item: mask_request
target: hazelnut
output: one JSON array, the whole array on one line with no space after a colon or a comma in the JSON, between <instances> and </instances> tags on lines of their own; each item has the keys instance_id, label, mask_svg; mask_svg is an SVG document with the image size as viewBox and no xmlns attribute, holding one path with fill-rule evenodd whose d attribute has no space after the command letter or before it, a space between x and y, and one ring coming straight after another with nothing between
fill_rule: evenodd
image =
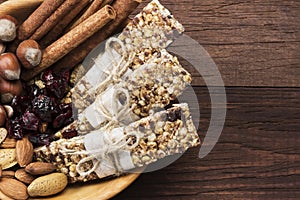
<instances>
[{"instance_id":1,"label":"hazelnut","mask_svg":"<svg viewBox=\"0 0 300 200\"><path fill-rule=\"evenodd\" d=\"M4 42L8 42L12 41L16 38L16 34L18 23L18 21L13 17L9 15L4 15L0 17L0 40Z\"/></svg>"},{"instance_id":2,"label":"hazelnut","mask_svg":"<svg viewBox=\"0 0 300 200\"><path fill-rule=\"evenodd\" d=\"M2 42L0 42L0 54L4 53L6 49L6 45Z\"/></svg>"},{"instance_id":3,"label":"hazelnut","mask_svg":"<svg viewBox=\"0 0 300 200\"><path fill-rule=\"evenodd\" d=\"M42 52L38 43L34 40L28 39L29 40L24 40L24 41L20 43L16 51L16 54L23 66L27 69L31 69L38 65L40 63L42 56Z\"/></svg>"},{"instance_id":4,"label":"hazelnut","mask_svg":"<svg viewBox=\"0 0 300 200\"><path fill-rule=\"evenodd\" d=\"M0 55L0 76L6 80L18 80L20 77L21 70L20 65L16 56L12 53L5 53Z\"/></svg>"},{"instance_id":5,"label":"hazelnut","mask_svg":"<svg viewBox=\"0 0 300 200\"><path fill-rule=\"evenodd\" d=\"M0 127L4 126L6 121L6 116L7 118L6 112L3 106L1 104L0 107Z\"/></svg>"},{"instance_id":6,"label":"hazelnut","mask_svg":"<svg viewBox=\"0 0 300 200\"><path fill-rule=\"evenodd\" d=\"M4 103L10 103L14 96L19 95L21 94L22 90L23 89L22 84L20 80L11 81L7 81L0 77L0 86L1 102Z\"/></svg>"},{"instance_id":7,"label":"hazelnut","mask_svg":"<svg viewBox=\"0 0 300 200\"><path fill-rule=\"evenodd\" d=\"M11 118L13 116L14 112L13 108L9 105L3 105L4 108L6 112L8 118Z\"/></svg>"}]
</instances>

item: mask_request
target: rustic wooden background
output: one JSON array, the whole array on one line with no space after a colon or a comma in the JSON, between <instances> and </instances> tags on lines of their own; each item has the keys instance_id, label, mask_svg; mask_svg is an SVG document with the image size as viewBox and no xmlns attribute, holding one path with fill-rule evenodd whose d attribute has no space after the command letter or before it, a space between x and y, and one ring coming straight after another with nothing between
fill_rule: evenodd
<instances>
[{"instance_id":1,"label":"rustic wooden background","mask_svg":"<svg viewBox=\"0 0 300 200\"><path fill-rule=\"evenodd\" d=\"M187 152L178 160L167 168L155 172L143 174L128 188L113 199L134 199L268 199L300 199L300 53L300 0L294 0L285 1L279 0L231 0L227 1L217 0L202 1L198 0L160 0L164 5L170 9L178 20L183 23L186 28L186 34L200 43L213 58L219 69L225 82L228 101L226 123L219 141L211 153L203 159L198 159L199 148L192 149ZM209 125L211 108L209 94L201 77L197 73L193 73L194 79L193 85L198 97L201 113L199 136L203 139Z\"/></svg>"}]
</instances>

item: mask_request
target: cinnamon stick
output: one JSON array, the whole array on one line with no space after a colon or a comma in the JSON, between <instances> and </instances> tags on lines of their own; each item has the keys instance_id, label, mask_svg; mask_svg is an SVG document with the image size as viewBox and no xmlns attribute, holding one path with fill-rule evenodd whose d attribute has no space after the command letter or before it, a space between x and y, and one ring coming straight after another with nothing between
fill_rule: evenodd
<instances>
[{"instance_id":1,"label":"cinnamon stick","mask_svg":"<svg viewBox=\"0 0 300 200\"><path fill-rule=\"evenodd\" d=\"M18 40L22 41L23 40L28 39L43 22L64 2L64 0L44 0L38 8L22 23L18 29Z\"/></svg>"},{"instance_id":2,"label":"cinnamon stick","mask_svg":"<svg viewBox=\"0 0 300 200\"><path fill-rule=\"evenodd\" d=\"M29 38L37 41L39 40L46 34L60 21L75 7L76 7L76 3L77 4L82 0L65 0L65 2L60 5L57 10L55 10L53 14L48 18L45 21L33 34L33 35Z\"/></svg>"},{"instance_id":3,"label":"cinnamon stick","mask_svg":"<svg viewBox=\"0 0 300 200\"><path fill-rule=\"evenodd\" d=\"M63 19L58 22L56 26L49 31L39 42L39 43L42 48L44 48L46 47L57 39L63 34L64 30L79 13L89 4L90 0L81 0L76 5Z\"/></svg>"},{"instance_id":4,"label":"cinnamon stick","mask_svg":"<svg viewBox=\"0 0 300 200\"><path fill-rule=\"evenodd\" d=\"M115 20L111 23L108 24L99 31L96 33L83 43L73 50L67 55L53 65L53 69L56 71L62 71L73 68L75 66L81 62L82 62L84 58L88 55L90 51L94 49L98 44L102 42L113 34L122 24L128 17L137 7L141 2L143 0L115 0L112 5L112 6L116 11L117 15Z\"/></svg>"},{"instance_id":5,"label":"cinnamon stick","mask_svg":"<svg viewBox=\"0 0 300 200\"><path fill-rule=\"evenodd\" d=\"M101 6L103 7L104 6L109 4L109 5L115 0L103 0L103 2Z\"/></svg>"},{"instance_id":6,"label":"cinnamon stick","mask_svg":"<svg viewBox=\"0 0 300 200\"><path fill-rule=\"evenodd\" d=\"M26 81L30 80L41 72L46 69L61 58L67 54L73 49L83 42L92 35L99 30L109 22L116 18L116 13L112 6L107 5L94 14L63 36L49 46L44 50L42 59L40 64L36 68L27 71L23 71L21 78Z\"/></svg>"},{"instance_id":7,"label":"cinnamon stick","mask_svg":"<svg viewBox=\"0 0 300 200\"><path fill-rule=\"evenodd\" d=\"M70 28L71 29L75 27L75 26L79 24L93 14L98 10L106 5L101 6L103 5L102 4L104 0L93 0L92 2L87 9L75 22Z\"/></svg>"}]
</instances>

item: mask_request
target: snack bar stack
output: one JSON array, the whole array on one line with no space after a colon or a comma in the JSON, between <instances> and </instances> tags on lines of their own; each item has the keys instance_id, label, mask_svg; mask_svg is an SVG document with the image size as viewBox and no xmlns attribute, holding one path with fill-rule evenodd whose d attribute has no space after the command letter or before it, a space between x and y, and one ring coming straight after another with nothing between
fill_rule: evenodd
<instances>
[{"instance_id":1,"label":"snack bar stack","mask_svg":"<svg viewBox=\"0 0 300 200\"><path fill-rule=\"evenodd\" d=\"M93 130L98 129L101 127L121 126L126 125L139 119L148 116L151 111L154 110L161 109L170 104L170 102L176 99L192 81L191 75L181 66L177 58L169 53L165 50L159 52L155 52L147 62L142 65L132 73L124 78L120 83L110 86L96 98L94 102L78 115L78 118L71 125L64 128L61 132L63 132L68 129L76 129L79 135L86 134Z\"/></svg>"},{"instance_id":2,"label":"snack bar stack","mask_svg":"<svg viewBox=\"0 0 300 200\"><path fill-rule=\"evenodd\" d=\"M100 130L95 131L85 136L80 136L70 139L62 139L52 142L49 146L45 146L35 149L35 155L38 161L50 162L56 165L59 171L67 175L70 183L81 181L85 182L91 180L120 175L126 173L130 170L147 165L167 156L185 152L189 148L200 145L200 141L187 104L177 104L167 110L161 111L144 118L138 121L132 123L128 126L120 128L116 128L108 132L104 132Z\"/></svg>"},{"instance_id":3,"label":"snack bar stack","mask_svg":"<svg viewBox=\"0 0 300 200\"><path fill-rule=\"evenodd\" d=\"M133 19L124 29L118 37L112 37L108 39L105 45L105 51L94 59L95 64L89 70L78 82L72 90L72 95L74 107L77 108L79 113L93 102L97 95L117 79L121 79L124 74L136 69L147 61L151 57L153 53L158 52L168 47L178 36L184 32L184 27L171 15L170 11L160 4L159 0L153 0L137 15Z\"/></svg>"}]
</instances>

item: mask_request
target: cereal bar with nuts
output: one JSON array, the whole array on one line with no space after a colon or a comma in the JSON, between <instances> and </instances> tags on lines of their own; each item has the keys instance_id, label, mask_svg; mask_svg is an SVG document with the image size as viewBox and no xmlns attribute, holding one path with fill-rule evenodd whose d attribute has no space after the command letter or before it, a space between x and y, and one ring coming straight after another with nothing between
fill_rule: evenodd
<instances>
[{"instance_id":1,"label":"cereal bar with nuts","mask_svg":"<svg viewBox=\"0 0 300 200\"><path fill-rule=\"evenodd\" d=\"M105 45L104 52L100 52L94 60L95 64L89 70L75 86L72 91L74 106L79 109L79 112L91 104L96 97L101 92L117 79L121 79L124 74L136 69L146 62L155 52L159 52L163 49L167 48L178 36L184 32L184 28L173 16L169 11L156 0L154 0L147 5L140 13L133 18L132 22L127 25L118 37L108 39Z\"/></svg>"},{"instance_id":2,"label":"cereal bar with nuts","mask_svg":"<svg viewBox=\"0 0 300 200\"><path fill-rule=\"evenodd\" d=\"M50 162L56 165L60 172L66 174L69 178L69 182L72 183L79 181L87 181L112 176L120 175L126 173L130 170L147 165L165 157L179 153L183 153L189 148L200 145L200 141L187 104L177 104L167 110L158 112L130 124L129 126L116 128L110 131L98 130L91 133L85 136L80 136L70 139L62 139L53 142L49 145L35 149L35 155L38 161Z\"/></svg>"},{"instance_id":3,"label":"cereal bar with nuts","mask_svg":"<svg viewBox=\"0 0 300 200\"><path fill-rule=\"evenodd\" d=\"M167 48L178 36L184 32L184 26L178 22L167 8L160 4L159 0L153 0L138 14L133 18L132 22L128 24L118 37L122 41L125 43L125 46L128 51L142 52L146 49L158 50Z\"/></svg>"},{"instance_id":4,"label":"cereal bar with nuts","mask_svg":"<svg viewBox=\"0 0 300 200\"><path fill-rule=\"evenodd\" d=\"M72 128L77 130L80 135L86 134L93 130L98 129L103 126L110 127L113 125L126 125L141 118L148 116L151 111L159 108L163 108L178 97L182 92L192 81L191 75L181 66L177 58L169 53L165 50L154 53L148 61L129 75L127 75L117 84L110 86L95 99L93 103L80 113L77 118L69 127L65 127L62 131Z\"/></svg>"}]
</instances>

